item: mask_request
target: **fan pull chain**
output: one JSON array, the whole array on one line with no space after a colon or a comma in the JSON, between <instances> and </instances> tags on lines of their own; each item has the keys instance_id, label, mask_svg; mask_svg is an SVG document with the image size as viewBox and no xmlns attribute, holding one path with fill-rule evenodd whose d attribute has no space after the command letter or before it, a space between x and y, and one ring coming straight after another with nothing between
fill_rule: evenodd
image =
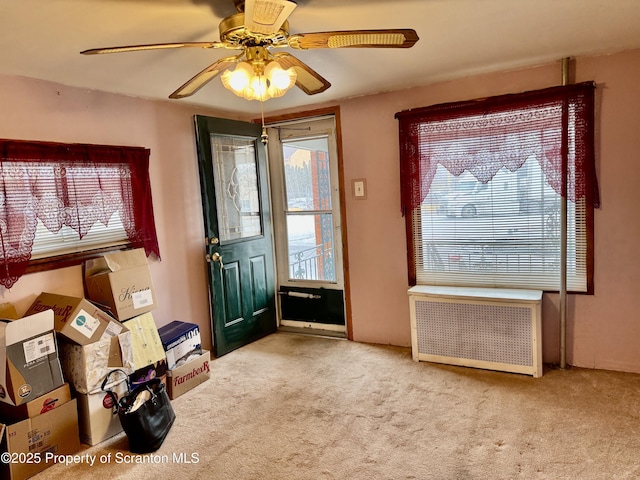
<instances>
[{"instance_id":1,"label":"fan pull chain","mask_svg":"<svg viewBox=\"0 0 640 480\"><path fill-rule=\"evenodd\" d=\"M260 100L261 112L262 131L261 138L261 142L266 146L268 143L268 136L265 125L264 121L264 117L263 100Z\"/></svg>"}]
</instances>

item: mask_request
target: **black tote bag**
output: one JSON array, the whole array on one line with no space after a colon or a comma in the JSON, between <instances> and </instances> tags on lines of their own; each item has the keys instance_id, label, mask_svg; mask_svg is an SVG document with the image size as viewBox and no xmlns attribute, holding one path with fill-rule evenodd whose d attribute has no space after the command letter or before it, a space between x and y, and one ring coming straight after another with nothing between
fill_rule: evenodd
<instances>
[{"instance_id":1,"label":"black tote bag","mask_svg":"<svg viewBox=\"0 0 640 480\"><path fill-rule=\"evenodd\" d=\"M115 394L105 388L108 382L110 375L116 372L121 372L126 375L123 370L114 370L105 377L101 388L112 395L120 422L129 440L129 450L133 453L149 453L158 450L163 443L173 424L176 417L166 390L164 383L158 378L146 381L124 395L119 399L115 398ZM129 387L128 375L126 380Z\"/></svg>"}]
</instances>

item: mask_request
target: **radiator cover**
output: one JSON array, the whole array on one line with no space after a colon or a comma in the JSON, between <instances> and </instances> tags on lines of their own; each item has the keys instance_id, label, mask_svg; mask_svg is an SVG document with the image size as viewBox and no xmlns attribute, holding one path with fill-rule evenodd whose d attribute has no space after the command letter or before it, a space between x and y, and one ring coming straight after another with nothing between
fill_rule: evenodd
<instances>
[{"instance_id":1,"label":"radiator cover","mask_svg":"<svg viewBox=\"0 0 640 480\"><path fill-rule=\"evenodd\" d=\"M409 290L412 342L412 354L415 361L425 361L527 374L542 377L541 312L542 291L527 290L423 286L416 286Z\"/></svg>"}]
</instances>

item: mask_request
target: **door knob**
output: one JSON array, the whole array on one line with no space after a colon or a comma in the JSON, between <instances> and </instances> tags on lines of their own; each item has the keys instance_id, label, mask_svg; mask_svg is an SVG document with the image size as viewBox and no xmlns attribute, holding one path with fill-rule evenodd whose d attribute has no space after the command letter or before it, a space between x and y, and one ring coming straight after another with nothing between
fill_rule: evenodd
<instances>
[{"instance_id":1,"label":"door knob","mask_svg":"<svg viewBox=\"0 0 640 480\"><path fill-rule=\"evenodd\" d=\"M222 255L221 255L217 252L216 252L211 255L211 260L215 262L219 262L221 271L223 268L223 266Z\"/></svg>"}]
</instances>

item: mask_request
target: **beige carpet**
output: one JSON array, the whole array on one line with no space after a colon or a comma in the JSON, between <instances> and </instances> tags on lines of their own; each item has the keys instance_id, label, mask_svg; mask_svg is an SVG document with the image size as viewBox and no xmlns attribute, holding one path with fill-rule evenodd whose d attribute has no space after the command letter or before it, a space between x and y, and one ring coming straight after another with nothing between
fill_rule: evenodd
<instances>
[{"instance_id":1,"label":"beige carpet","mask_svg":"<svg viewBox=\"0 0 640 480\"><path fill-rule=\"evenodd\" d=\"M153 458L160 463L142 465L115 463L116 456L127 454L127 441L123 434L79 453L101 456L111 454L111 462L65 466L58 464L35 476L36 480L69 478L94 479L320 480L325 479L640 479L640 375L577 369L547 370L542 378L465 368L413 362L409 349L356 343L343 340L277 333L213 361L211 380L172 402L178 418L164 445ZM180 463L180 455L193 460L198 463Z\"/></svg>"}]
</instances>

